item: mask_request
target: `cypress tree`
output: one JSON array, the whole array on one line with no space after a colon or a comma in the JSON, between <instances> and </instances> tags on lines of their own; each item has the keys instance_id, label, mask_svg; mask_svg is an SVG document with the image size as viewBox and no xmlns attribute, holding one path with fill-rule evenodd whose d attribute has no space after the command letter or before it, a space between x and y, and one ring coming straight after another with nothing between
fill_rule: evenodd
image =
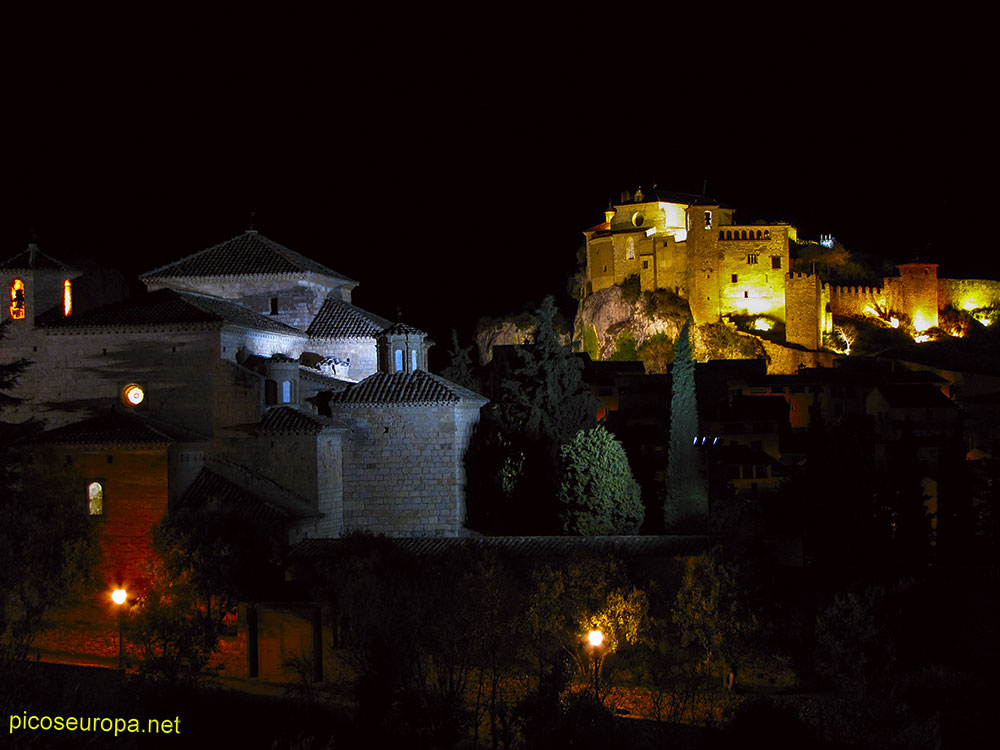
<instances>
[{"instance_id":1,"label":"cypress tree","mask_svg":"<svg viewBox=\"0 0 1000 750\"><path fill-rule=\"evenodd\" d=\"M667 533L703 533L707 531L708 513L707 494L701 470L703 460L695 443L698 433L698 420L695 378L695 367L689 334L690 322L686 322L680 333L675 349L675 357L672 372L672 386L670 410L670 439L668 448L667 495L664 511L664 522Z\"/></svg>"}]
</instances>

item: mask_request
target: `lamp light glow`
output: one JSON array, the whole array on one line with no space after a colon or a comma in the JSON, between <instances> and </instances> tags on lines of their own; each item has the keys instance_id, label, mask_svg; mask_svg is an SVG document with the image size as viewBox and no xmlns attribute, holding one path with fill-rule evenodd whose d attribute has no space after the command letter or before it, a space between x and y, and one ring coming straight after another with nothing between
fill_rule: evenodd
<instances>
[{"instance_id":1,"label":"lamp light glow","mask_svg":"<svg viewBox=\"0 0 1000 750\"><path fill-rule=\"evenodd\" d=\"M111 595L112 600L116 605L120 605L124 604L127 598L127 594L126 590L122 589L116 589Z\"/></svg>"},{"instance_id":2,"label":"lamp light glow","mask_svg":"<svg viewBox=\"0 0 1000 750\"><path fill-rule=\"evenodd\" d=\"M133 406L137 406L143 402L144 398L144 390L139 384L132 383L125 386L122 391L122 398L127 405Z\"/></svg>"},{"instance_id":3,"label":"lamp light glow","mask_svg":"<svg viewBox=\"0 0 1000 750\"><path fill-rule=\"evenodd\" d=\"M598 630L593 630L588 633L588 640L589 644L593 647L599 647L603 643L604 637L602 632Z\"/></svg>"}]
</instances>

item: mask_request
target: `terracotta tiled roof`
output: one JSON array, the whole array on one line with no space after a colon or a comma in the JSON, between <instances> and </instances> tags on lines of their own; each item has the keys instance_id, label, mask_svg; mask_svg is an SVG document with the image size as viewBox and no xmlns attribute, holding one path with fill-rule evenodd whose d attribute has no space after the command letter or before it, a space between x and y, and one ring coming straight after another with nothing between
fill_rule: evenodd
<instances>
[{"instance_id":1,"label":"terracotta tiled roof","mask_svg":"<svg viewBox=\"0 0 1000 750\"><path fill-rule=\"evenodd\" d=\"M390 541L402 551L419 556L433 556L459 549L487 549L522 558L556 558L564 560L580 553L611 555L627 558L646 557L667 557L695 555L708 549L708 538L703 536L619 536L590 537L528 536L524 537L452 537L395 538ZM337 554L339 550L358 544L352 539L305 539L290 551L289 560L319 559Z\"/></svg>"},{"instance_id":2,"label":"terracotta tiled roof","mask_svg":"<svg viewBox=\"0 0 1000 750\"><path fill-rule=\"evenodd\" d=\"M425 332L407 324L401 322L397 322L386 328L383 332L384 334L393 335L409 335L426 336Z\"/></svg>"},{"instance_id":3,"label":"terracotta tiled roof","mask_svg":"<svg viewBox=\"0 0 1000 750\"><path fill-rule=\"evenodd\" d=\"M69 266L40 251L35 244L31 244L23 251L12 257L0 262L0 269L38 269L71 270Z\"/></svg>"},{"instance_id":4,"label":"terracotta tiled roof","mask_svg":"<svg viewBox=\"0 0 1000 750\"><path fill-rule=\"evenodd\" d=\"M239 517L268 522L283 522L289 520L292 515L289 511L271 504L204 467L194 481L183 494L180 504L185 505L189 504L193 507L201 507L214 501L233 510Z\"/></svg>"},{"instance_id":5,"label":"terracotta tiled roof","mask_svg":"<svg viewBox=\"0 0 1000 750\"><path fill-rule=\"evenodd\" d=\"M228 323L248 328L292 335L302 336L302 332L271 318L259 314L232 302L208 296L165 289L161 289L134 299L127 300L68 317L56 316L46 319L43 327L52 329L162 325Z\"/></svg>"},{"instance_id":6,"label":"terracotta tiled roof","mask_svg":"<svg viewBox=\"0 0 1000 750\"><path fill-rule=\"evenodd\" d=\"M465 401L479 401L485 403L486 399L472 391L433 374L418 370L410 373L390 373L378 372L338 393L332 395L329 406L413 405L428 405L455 404Z\"/></svg>"},{"instance_id":7,"label":"terracotta tiled roof","mask_svg":"<svg viewBox=\"0 0 1000 750\"><path fill-rule=\"evenodd\" d=\"M328 418L311 414L296 408L285 406L281 406L270 409L258 426L258 432L270 434L317 434L326 428L338 426Z\"/></svg>"},{"instance_id":8,"label":"terracotta tiled roof","mask_svg":"<svg viewBox=\"0 0 1000 750\"><path fill-rule=\"evenodd\" d=\"M143 274L140 278L146 280L166 278L265 275L281 275L311 272L346 282L355 282L329 268L287 248L251 230L231 239Z\"/></svg>"},{"instance_id":9,"label":"terracotta tiled roof","mask_svg":"<svg viewBox=\"0 0 1000 750\"><path fill-rule=\"evenodd\" d=\"M313 338L343 338L374 337L392 325L390 321L336 298L331 295L324 302L321 308L307 330L308 335Z\"/></svg>"},{"instance_id":10,"label":"terracotta tiled roof","mask_svg":"<svg viewBox=\"0 0 1000 750\"><path fill-rule=\"evenodd\" d=\"M221 501L232 501L238 508L246 509L243 515L249 517L255 514L261 518L273 517L292 520L315 518L323 516L311 502L284 486L243 465L224 461L212 460L204 466L198 478L203 482L200 486L192 485L185 493L182 501L206 502L216 498ZM197 495L190 494L197 489Z\"/></svg>"},{"instance_id":11,"label":"terracotta tiled roof","mask_svg":"<svg viewBox=\"0 0 1000 750\"><path fill-rule=\"evenodd\" d=\"M137 415L123 413L115 409L110 409L103 414L42 433L37 441L48 444L75 445L114 445L121 446L167 444L173 442L175 438L165 432L150 425Z\"/></svg>"}]
</instances>

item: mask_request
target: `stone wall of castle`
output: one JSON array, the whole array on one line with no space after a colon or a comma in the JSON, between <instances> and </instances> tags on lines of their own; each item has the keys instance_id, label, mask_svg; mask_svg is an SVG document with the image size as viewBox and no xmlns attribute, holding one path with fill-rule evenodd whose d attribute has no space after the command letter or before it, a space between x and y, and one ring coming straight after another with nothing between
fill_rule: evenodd
<instances>
[{"instance_id":1,"label":"stone wall of castle","mask_svg":"<svg viewBox=\"0 0 1000 750\"><path fill-rule=\"evenodd\" d=\"M791 344L797 344L811 350L819 349L822 342L822 333L825 328L826 307L830 300L829 288L823 285L818 275L799 273L789 273L785 281L785 307L786 341Z\"/></svg>"},{"instance_id":2,"label":"stone wall of castle","mask_svg":"<svg viewBox=\"0 0 1000 750\"><path fill-rule=\"evenodd\" d=\"M877 287L841 286L825 285L829 292L829 300L831 311L834 316L845 316L862 317L872 314L872 311L885 311L889 309L883 289Z\"/></svg>"},{"instance_id":3,"label":"stone wall of castle","mask_svg":"<svg viewBox=\"0 0 1000 750\"><path fill-rule=\"evenodd\" d=\"M787 240L778 226L762 230L769 233L770 239L736 240L715 240L720 256L720 279L721 315L767 315L781 321L785 320L785 276L789 265ZM750 227L748 231L763 234L760 227Z\"/></svg>"},{"instance_id":4,"label":"stone wall of castle","mask_svg":"<svg viewBox=\"0 0 1000 750\"><path fill-rule=\"evenodd\" d=\"M927 264L916 263L899 265L900 277L885 278L885 292L890 309L904 313L909 317L914 327L918 331L937 326L939 309L938 292L937 264Z\"/></svg>"},{"instance_id":5,"label":"stone wall of castle","mask_svg":"<svg viewBox=\"0 0 1000 750\"><path fill-rule=\"evenodd\" d=\"M772 342L766 339L761 339L768 360L767 367L768 374L797 374L800 367L821 367L832 368L835 356L832 352L822 351L808 351L796 349Z\"/></svg>"},{"instance_id":6,"label":"stone wall of castle","mask_svg":"<svg viewBox=\"0 0 1000 750\"><path fill-rule=\"evenodd\" d=\"M988 307L1000 301L1000 281L970 279L938 279L938 304L941 309L950 306L960 310L972 310Z\"/></svg>"},{"instance_id":7,"label":"stone wall of castle","mask_svg":"<svg viewBox=\"0 0 1000 750\"><path fill-rule=\"evenodd\" d=\"M460 535L465 518L463 453L480 412L476 406L450 407L418 406L333 408L334 419L350 424L351 432L344 445L344 531L362 530L394 536Z\"/></svg>"}]
</instances>

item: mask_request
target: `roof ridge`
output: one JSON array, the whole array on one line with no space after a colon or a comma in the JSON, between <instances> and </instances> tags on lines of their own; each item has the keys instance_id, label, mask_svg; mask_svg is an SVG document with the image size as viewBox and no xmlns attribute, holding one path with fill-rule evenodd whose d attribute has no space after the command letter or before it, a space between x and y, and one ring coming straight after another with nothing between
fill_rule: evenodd
<instances>
[{"instance_id":1,"label":"roof ridge","mask_svg":"<svg viewBox=\"0 0 1000 750\"><path fill-rule=\"evenodd\" d=\"M285 246L253 230L248 230L242 233L143 273L138 277L144 281L160 278L185 277L254 276L279 275L293 273L314 273L344 282L356 284L353 280L335 271L327 266ZM262 260L261 253L268 252L281 259L276 268L269 268L267 259ZM249 270L248 261L254 261L258 270ZM245 263L237 263L241 256Z\"/></svg>"}]
</instances>

